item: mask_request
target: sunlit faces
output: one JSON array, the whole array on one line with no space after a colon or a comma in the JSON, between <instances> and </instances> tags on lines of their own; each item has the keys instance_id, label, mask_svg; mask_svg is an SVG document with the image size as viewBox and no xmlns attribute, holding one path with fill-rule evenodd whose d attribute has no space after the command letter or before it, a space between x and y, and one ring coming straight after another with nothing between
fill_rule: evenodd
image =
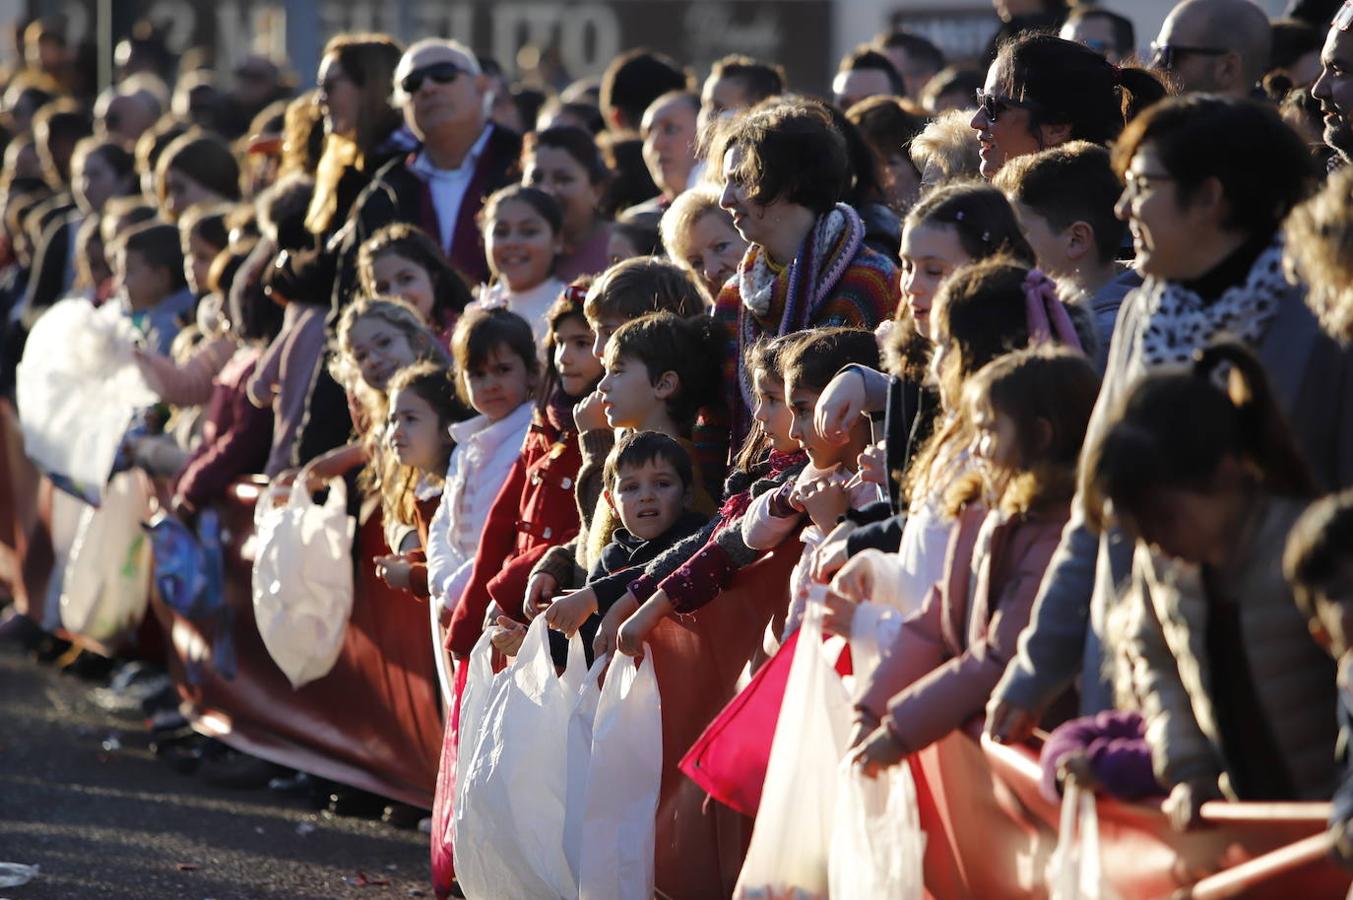
<instances>
[{"instance_id":1,"label":"sunlit faces","mask_svg":"<svg viewBox=\"0 0 1353 900\"><path fill-rule=\"evenodd\" d=\"M194 233L189 235L184 250L184 268L185 278L189 288L195 294L202 294L208 290L208 277L211 266L221 249L210 244L199 235Z\"/></svg>"},{"instance_id":2,"label":"sunlit faces","mask_svg":"<svg viewBox=\"0 0 1353 900\"><path fill-rule=\"evenodd\" d=\"M356 84L344 70L337 57L330 54L322 59L317 75L318 89L317 100L324 117L326 133L351 136L357 130L360 101L360 93Z\"/></svg>"},{"instance_id":3,"label":"sunlit faces","mask_svg":"<svg viewBox=\"0 0 1353 900\"><path fill-rule=\"evenodd\" d=\"M562 246L562 238L551 229L549 222L526 201L518 199L509 199L497 203L485 230L490 267L494 275L504 280L513 292L524 292L539 285L549 277Z\"/></svg>"},{"instance_id":4,"label":"sunlit faces","mask_svg":"<svg viewBox=\"0 0 1353 900\"><path fill-rule=\"evenodd\" d=\"M747 242L763 245L776 234L780 213L787 201L778 199L768 204L758 203L750 197L755 191L754 185L744 183L735 174L743 160L745 152L742 147L733 147L725 153L723 168L726 177L719 201L720 206L732 216L734 227Z\"/></svg>"},{"instance_id":5,"label":"sunlit faces","mask_svg":"<svg viewBox=\"0 0 1353 900\"><path fill-rule=\"evenodd\" d=\"M1323 141L1346 159L1353 159L1353 95L1353 33L1331 27L1321 52L1322 71L1312 88L1312 95L1319 101L1323 119Z\"/></svg>"},{"instance_id":6,"label":"sunlit faces","mask_svg":"<svg viewBox=\"0 0 1353 900\"><path fill-rule=\"evenodd\" d=\"M676 255L700 275L711 295L717 296L725 283L734 275L746 249L746 242L724 215L711 211L696 219L679 239L680 246L676 248Z\"/></svg>"},{"instance_id":7,"label":"sunlit faces","mask_svg":"<svg viewBox=\"0 0 1353 900\"><path fill-rule=\"evenodd\" d=\"M826 440L817 430L814 424L814 416L820 394L816 391L794 384L791 379L786 381L790 411L790 426L788 435L807 455L813 466L819 469L830 469L843 461L844 447Z\"/></svg>"},{"instance_id":8,"label":"sunlit faces","mask_svg":"<svg viewBox=\"0 0 1353 900\"><path fill-rule=\"evenodd\" d=\"M915 203L921 192L921 177L907 153L898 151L886 154L880 158L878 164L879 180L883 190L885 202L894 212L905 214Z\"/></svg>"},{"instance_id":9,"label":"sunlit faces","mask_svg":"<svg viewBox=\"0 0 1353 900\"><path fill-rule=\"evenodd\" d=\"M1024 204L1012 199L1011 203L1020 224L1022 233L1034 251L1038 267L1051 277L1058 278L1064 277L1075 270L1075 262L1068 257L1065 234L1054 231L1046 218Z\"/></svg>"},{"instance_id":10,"label":"sunlit faces","mask_svg":"<svg viewBox=\"0 0 1353 900\"><path fill-rule=\"evenodd\" d=\"M984 397L970 397L968 406L970 427L972 431L972 454L984 470L996 473L1014 471L1020 467L1018 427L1010 416L993 408Z\"/></svg>"},{"instance_id":11,"label":"sunlit faces","mask_svg":"<svg viewBox=\"0 0 1353 900\"><path fill-rule=\"evenodd\" d=\"M1200 262L1193 257L1199 235L1216 228L1197 199L1186 206L1179 203L1178 188L1153 145L1144 143L1133 157L1125 174L1126 187L1115 208L1116 216L1128 223L1135 250L1136 267L1142 274L1169 279L1191 278L1203 273L1197 270Z\"/></svg>"},{"instance_id":12,"label":"sunlit faces","mask_svg":"<svg viewBox=\"0 0 1353 900\"><path fill-rule=\"evenodd\" d=\"M554 345L553 359L562 390L567 396L577 398L588 392L604 371L599 358L593 352L594 334L582 316L570 315L560 321L554 332Z\"/></svg>"},{"instance_id":13,"label":"sunlit faces","mask_svg":"<svg viewBox=\"0 0 1353 900\"><path fill-rule=\"evenodd\" d=\"M718 119L724 115L738 111L751 105L743 80L739 78L721 77L710 75L704 83L701 96L701 105L698 121L698 131L702 134Z\"/></svg>"},{"instance_id":14,"label":"sunlit faces","mask_svg":"<svg viewBox=\"0 0 1353 900\"><path fill-rule=\"evenodd\" d=\"M605 358L605 373L597 387L603 398L603 411L609 425L613 428L643 429L651 422L657 412L664 410L666 402L679 390L679 379L675 372L650 373L648 366L641 360L632 356L619 354L608 348Z\"/></svg>"},{"instance_id":15,"label":"sunlit faces","mask_svg":"<svg viewBox=\"0 0 1353 900\"><path fill-rule=\"evenodd\" d=\"M150 264L140 252L123 247L116 253L115 262L116 275L123 294L132 310L137 311L149 309L169 295L171 284L169 273L162 267Z\"/></svg>"},{"instance_id":16,"label":"sunlit faces","mask_svg":"<svg viewBox=\"0 0 1353 900\"><path fill-rule=\"evenodd\" d=\"M525 361L504 343L493 347L481 365L469 369L461 374L471 407L492 422L503 419L528 400L533 389L532 377Z\"/></svg>"},{"instance_id":17,"label":"sunlit faces","mask_svg":"<svg viewBox=\"0 0 1353 900\"><path fill-rule=\"evenodd\" d=\"M99 212L109 198L127 191L132 183L132 175L119 176L100 153L89 153L75 159L72 188L74 195L81 209L86 212Z\"/></svg>"},{"instance_id":18,"label":"sunlit faces","mask_svg":"<svg viewBox=\"0 0 1353 900\"><path fill-rule=\"evenodd\" d=\"M876 96L892 96L892 84L886 72L880 69L865 68L840 72L834 77L832 87L836 104L839 109L844 110L865 99Z\"/></svg>"},{"instance_id":19,"label":"sunlit faces","mask_svg":"<svg viewBox=\"0 0 1353 900\"><path fill-rule=\"evenodd\" d=\"M376 391L384 391L391 377L400 369L416 361L417 354L407 335L402 331L381 319L371 316L366 316L355 321L348 332L348 355L357 367L364 383Z\"/></svg>"},{"instance_id":20,"label":"sunlit faces","mask_svg":"<svg viewBox=\"0 0 1353 900\"><path fill-rule=\"evenodd\" d=\"M533 153L528 156L523 173L522 184L543 190L556 198L563 212L564 230L571 234L581 234L594 223L603 192L601 186L592 184L585 168L567 151L557 147L538 145Z\"/></svg>"},{"instance_id":21,"label":"sunlit faces","mask_svg":"<svg viewBox=\"0 0 1353 900\"><path fill-rule=\"evenodd\" d=\"M643 139L643 157L651 176L664 195L671 198L685 190L696 161L695 156L696 122L698 110L688 96L678 95L662 102L656 102L645 112L641 128Z\"/></svg>"},{"instance_id":22,"label":"sunlit faces","mask_svg":"<svg viewBox=\"0 0 1353 900\"><path fill-rule=\"evenodd\" d=\"M175 220L194 204L206 202L219 202L224 199L197 180L177 169L171 168L165 172L164 194L165 198L165 211L170 218Z\"/></svg>"},{"instance_id":23,"label":"sunlit faces","mask_svg":"<svg viewBox=\"0 0 1353 900\"><path fill-rule=\"evenodd\" d=\"M977 132L980 162L979 171L984 178L991 179L1008 160L1045 149L1045 143L1030 129L1031 113L1014 99L1006 96L1010 79L999 61L989 67L983 91L999 99L998 108L990 111L979 108L974 114L969 124Z\"/></svg>"},{"instance_id":24,"label":"sunlit faces","mask_svg":"<svg viewBox=\"0 0 1353 900\"><path fill-rule=\"evenodd\" d=\"M425 323L431 323L435 301L435 289L430 275L424 267L407 258L391 252L378 255L372 262L373 285L377 294L397 296L410 304Z\"/></svg>"},{"instance_id":25,"label":"sunlit faces","mask_svg":"<svg viewBox=\"0 0 1353 900\"><path fill-rule=\"evenodd\" d=\"M909 225L903 229L900 247L900 285L904 299L908 305L919 333L934 342L935 336L931 327L931 313L935 297L943 281L956 269L973 261L963 247L957 229L951 225L938 223L925 223L918 225Z\"/></svg>"},{"instance_id":26,"label":"sunlit faces","mask_svg":"<svg viewBox=\"0 0 1353 900\"><path fill-rule=\"evenodd\" d=\"M594 335L592 350L594 357L599 361L604 359L606 346L611 336L628 320L620 316L609 315L596 319L588 318L588 324Z\"/></svg>"},{"instance_id":27,"label":"sunlit faces","mask_svg":"<svg viewBox=\"0 0 1353 900\"><path fill-rule=\"evenodd\" d=\"M643 540L651 540L660 536L671 528L681 516L689 496L689 491L672 463L660 457L655 457L640 464L621 467L607 493L624 527L633 535Z\"/></svg>"},{"instance_id":28,"label":"sunlit faces","mask_svg":"<svg viewBox=\"0 0 1353 900\"><path fill-rule=\"evenodd\" d=\"M753 370L753 389L754 405L752 414L754 419L761 424L774 450L781 452L791 452L799 447L797 441L789 435L794 415L786 399L784 382L775 375L760 368Z\"/></svg>"},{"instance_id":29,"label":"sunlit faces","mask_svg":"<svg viewBox=\"0 0 1353 900\"><path fill-rule=\"evenodd\" d=\"M402 85L409 76L439 64L449 63L461 70L451 81L444 81L434 77L422 77L412 94L405 94L402 86L397 93L405 111L405 119L416 136L425 141L429 135L439 132L465 130L470 134L478 134L485 117L485 96L489 88L489 80L483 76L472 74L470 61L450 47L435 43L421 46L401 58L394 75L395 85Z\"/></svg>"},{"instance_id":30,"label":"sunlit faces","mask_svg":"<svg viewBox=\"0 0 1353 900\"><path fill-rule=\"evenodd\" d=\"M451 439L432 406L414 391L405 389L392 392L390 396L386 435L389 445L400 464L422 471L434 471L444 464Z\"/></svg>"}]
</instances>

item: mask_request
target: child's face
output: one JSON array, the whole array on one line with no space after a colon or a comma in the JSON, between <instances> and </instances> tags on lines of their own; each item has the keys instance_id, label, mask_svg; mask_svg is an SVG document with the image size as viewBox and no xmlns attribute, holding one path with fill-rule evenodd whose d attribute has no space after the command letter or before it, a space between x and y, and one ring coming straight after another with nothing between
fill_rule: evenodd
<instances>
[{"instance_id":1,"label":"child's face","mask_svg":"<svg viewBox=\"0 0 1353 900\"><path fill-rule=\"evenodd\" d=\"M162 268L150 264L141 253L123 248L116 255L118 282L132 309L138 311L148 309L156 305L169 294L170 280L168 273Z\"/></svg>"},{"instance_id":2,"label":"child's face","mask_svg":"<svg viewBox=\"0 0 1353 900\"><path fill-rule=\"evenodd\" d=\"M533 386L526 362L518 355L501 343L493 348L482 366L466 371L463 376L471 407L492 422L499 421L510 414L529 398Z\"/></svg>"},{"instance_id":3,"label":"child's face","mask_svg":"<svg viewBox=\"0 0 1353 900\"><path fill-rule=\"evenodd\" d=\"M620 468L608 495L624 527L634 535L644 540L650 540L661 535L674 525L684 510L688 496L688 491L673 465L664 459L656 458L637 466L628 466Z\"/></svg>"},{"instance_id":4,"label":"child's face","mask_svg":"<svg viewBox=\"0 0 1353 900\"><path fill-rule=\"evenodd\" d=\"M1322 586L1315 591L1314 602L1316 621L1312 623L1313 637L1336 659L1341 659L1353 649L1353 563L1345 563L1332 584Z\"/></svg>"},{"instance_id":5,"label":"child's face","mask_svg":"<svg viewBox=\"0 0 1353 900\"><path fill-rule=\"evenodd\" d=\"M192 206L198 203L219 201L223 199L198 181L178 170L170 168L166 173L165 180L164 210L171 219L176 220Z\"/></svg>"},{"instance_id":6,"label":"child's face","mask_svg":"<svg viewBox=\"0 0 1353 900\"><path fill-rule=\"evenodd\" d=\"M650 418L654 410L662 405L670 394L663 382L673 377L672 373L665 373L657 385L652 382L647 366L639 359L607 352L605 373L597 387L603 397L603 411L611 428L643 428Z\"/></svg>"},{"instance_id":7,"label":"child's face","mask_svg":"<svg viewBox=\"0 0 1353 900\"><path fill-rule=\"evenodd\" d=\"M1075 271L1078 260L1072 258L1068 252L1066 232L1056 232L1046 218L1025 204L1012 200L1011 204L1017 216L1022 232L1034 251L1038 267L1053 278L1063 277Z\"/></svg>"},{"instance_id":8,"label":"child's face","mask_svg":"<svg viewBox=\"0 0 1353 900\"><path fill-rule=\"evenodd\" d=\"M761 367L753 371L753 390L755 401L752 418L761 423L774 449L781 452L792 452L800 446L790 435L793 413L786 400L784 382Z\"/></svg>"},{"instance_id":9,"label":"child's face","mask_svg":"<svg viewBox=\"0 0 1353 900\"><path fill-rule=\"evenodd\" d=\"M971 258L963 248L957 229L949 224L922 224L903 228L900 247L900 284L902 296L909 307L919 333L933 341L937 339L931 327L932 309L935 298L944 280L957 268L972 262Z\"/></svg>"},{"instance_id":10,"label":"child's face","mask_svg":"<svg viewBox=\"0 0 1353 900\"><path fill-rule=\"evenodd\" d=\"M376 294L397 296L409 303L425 323L431 323L435 299L435 290L430 276L426 269L411 260L393 253L384 253L372 261L373 286Z\"/></svg>"},{"instance_id":11,"label":"child's face","mask_svg":"<svg viewBox=\"0 0 1353 900\"><path fill-rule=\"evenodd\" d=\"M392 376L400 369L416 361L417 354L407 335L403 331L384 321L373 316L367 316L356 321L350 329L348 351L353 361L357 366L364 382L372 389L383 392Z\"/></svg>"},{"instance_id":12,"label":"child's face","mask_svg":"<svg viewBox=\"0 0 1353 900\"><path fill-rule=\"evenodd\" d=\"M606 345L612 335L623 325L628 321L623 316L609 315L598 318L588 318L588 324L594 335L592 350L594 356L599 362L604 360Z\"/></svg>"},{"instance_id":13,"label":"child's face","mask_svg":"<svg viewBox=\"0 0 1353 900\"><path fill-rule=\"evenodd\" d=\"M843 462L846 457L841 446L829 442L819 435L814 425L814 415L820 392L793 384L791 380L786 380L786 389L790 406L790 420L789 437L806 452L812 465L819 469L829 469ZM854 459L854 455L850 455L848 459Z\"/></svg>"},{"instance_id":14,"label":"child's face","mask_svg":"<svg viewBox=\"0 0 1353 900\"><path fill-rule=\"evenodd\" d=\"M185 278L190 289L195 294L206 292L210 268L216 256L222 248L214 247L196 234L189 234L184 249L184 268Z\"/></svg>"},{"instance_id":15,"label":"child's face","mask_svg":"<svg viewBox=\"0 0 1353 900\"><path fill-rule=\"evenodd\" d=\"M395 390L390 397L390 408L387 421L387 439L399 463L423 472L434 471L444 466L447 448L450 438L434 409L426 400L409 390Z\"/></svg>"},{"instance_id":16,"label":"child's face","mask_svg":"<svg viewBox=\"0 0 1353 900\"><path fill-rule=\"evenodd\" d=\"M990 404L981 400L974 400L969 405L969 416L973 434L972 453L983 467L1003 471L1012 471L1019 468L1018 433L1015 423L1009 416L992 408Z\"/></svg>"},{"instance_id":17,"label":"child's face","mask_svg":"<svg viewBox=\"0 0 1353 900\"><path fill-rule=\"evenodd\" d=\"M617 230L613 230L608 238L607 251L608 265L614 265L618 263L641 255L640 251L626 235Z\"/></svg>"},{"instance_id":18,"label":"child's face","mask_svg":"<svg viewBox=\"0 0 1353 900\"><path fill-rule=\"evenodd\" d=\"M549 223L526 202L518 200L510 200L498 204L486 228L487 246L490 266L495 275L503 279L511 290L520 292L538 286L548 278L553 269L556 255L561 251L561 239L550 227Z\"/></svg>"},{"instance_id":19,"label":"child's face","mask_svg":"<svg viewBox=\"0 0 1353 900\"><path fill-rule=\"evenodd\" d=\"M603 373L603 366L593 353L593 332L584 319L575 315L570 315L560 321L554 332L554 363L564 394L573 398L581 397L590 390Z\"/></svg>"}]
</instances>

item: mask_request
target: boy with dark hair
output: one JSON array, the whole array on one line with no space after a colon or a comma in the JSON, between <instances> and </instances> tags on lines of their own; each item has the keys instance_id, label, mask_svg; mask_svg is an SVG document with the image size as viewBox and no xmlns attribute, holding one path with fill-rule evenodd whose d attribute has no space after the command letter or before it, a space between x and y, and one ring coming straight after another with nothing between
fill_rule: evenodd
<instances>
[{"instance_id":1,"label":"boy with dark hair","mask_svg":"<svg viewBox=\"0 0 1353 900\"><path fill-rule=\"evenodd\" d=\"M945 55L935 44L923 36L903 30L894 30L875 38L875 44L879 51L888 58L903 80L905 87L905 96L911 100L919 102L922 89L930 79L946 66Z\"/></svg>"},{"instance_id":2,"label":"boy with dark hair","mask_svg":"<svg viewBox=\"0 0 1353 900\"><path fill-rule=\"evenodd\" d=\"M867 45L861 45L843 58L832 85L836 106L843 111L863 100L875 96L905 96L906 86L902 77L889 58L880 51Z\"/></svg>"},{"instance_id":3,"label":"boy with dark hair","mask_svg":"<svg viewBox=\"0 0 1353 900\"><path fill-rule=\"evenodd\" d=\"M126 314L144 335L148 346L167 356L174 339L192 313L196 298L187 286L178 229L175 225L152 223L139 226L125 233L112 248L117 293L122 297Z\"/></svg>"},{"instance_id":4,"label":"boy with dark hair","mask_svg":"<svg viewBox=\"0 0 1353 900\"><path fill-rule=\"evenodd\" d=\"M1035 154L1018 157L1007 162L992 181L1007 196L1036 255L1039 269L1075 290L1075 300L1089 307L1099 332L1101 368L1109 346L1119 306L1129 291L1141 284L1141 278L1132 269L1124 269L1115 261L1126 234L1126 224L1115 216L1115 206L1122 192L1107 149L1085 141L1075 141Z\"/></svg>"},{"instance_id":5,"label":"boy with dark hair","mask_svg":"<svg viewBox=\"0 0 1353 900\"><path fill-rule=\"evenodd\" d=\"M1082 44L1104 55L1108 61L1117 65L1136 53L1135 29L1131 20L1103 7L1080 5L1073 9L1061 29L1059 36Z\"/></svg>"}]
</instances>

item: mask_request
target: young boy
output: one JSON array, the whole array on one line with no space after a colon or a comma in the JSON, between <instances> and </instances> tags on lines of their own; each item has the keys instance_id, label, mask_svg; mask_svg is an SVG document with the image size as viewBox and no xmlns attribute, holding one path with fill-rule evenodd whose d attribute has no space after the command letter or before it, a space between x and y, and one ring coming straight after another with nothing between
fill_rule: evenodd
<instances>
[{"instance_id":1,"label":"young boy","mask_svg":"<svg viewBox=\"0 0 1353 900\"><path fill-rule=\"evenodd\" d=\"M167 224L147 224L133 228L117 240L114 253L117 288L123 298L124 310L145 337L147 346L166 356L174 339L192 313L196 298L186 284L178 228Z\"/></svg>"},{"instance_id":2,"label":"young boy","mask_svg":"<svg viewBox=\"0 0 1353 900\"><path fill-rule=\"evenodd\" d=\"M1353 757L1348 742L1353 739L1353 490L1315 501L1296 523L1289 536L1284 557L1284 572L1298 606L1307 618L1312 635L1338 663L1338 710L1340 729L1338 745L1343 775L1332 801L1331 828L1335 852L1344 865L1353 866Z\"/></svg>"},{"instance_id":3,"label":"young boy","mask_svg":"<svg viewBox=\"0 0 1353 900\"><path fill-rule=\"evenodd\" d=\"M1142 282L1134 270L1121 268L1115 261L1126 234L1126 224L1115 216L1114 209L1122 191L1105 148L1088 142L1076 141L1010 161L992 182L1006 194L1017 214L1024 233L1035 252L1040 270L1074 290L1076 301L1086 305L1094 318L1100 337L1099 368L1103 370L1118 310L1126 294Z\"/></svg>"}]
</instances>

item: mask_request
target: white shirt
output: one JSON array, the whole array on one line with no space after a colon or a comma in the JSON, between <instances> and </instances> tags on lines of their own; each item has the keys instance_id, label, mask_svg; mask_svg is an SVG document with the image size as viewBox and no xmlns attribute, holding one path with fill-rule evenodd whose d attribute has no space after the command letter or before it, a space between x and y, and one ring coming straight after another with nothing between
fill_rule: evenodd
<instances>
[{"instance_id":1,"label":"white shirt","mask_svg":"<svg viewBox=\"0 0 1353 900\"><path fill-rule=\"evenodd\" d=\"M512 292L504 280L481 287L478 299L473 305L486 309L500 307L505 308L525 319L530 325L538 347L542 354L548 332L548 311L567 286L562 280L551 277L539 285L523 292Z\"/></svg>"},{"instance_id":2,"label":"white shirt","mask_svg":"<svg viewBox=\"0 0 1353 900\"><path fill-rule=\"evenodd\" d=\"M427 558L430 594L450 610L455 608L468 582L488 513L520 452L532 418L533 403L527 401L498 422L491 422L483 415L450 426L449 431L456 443L449 464L441 501L429 528Z\"/></svg>"},{"instance_id":3,"label":"white shirt","mask_svg":"<svg viewBox=\"0 0 1353 900\"><path fill-rule=\"evenodd\" d=\"M478 160L486 145L492 128L492 124L486 125L458 168L449 170L437 168L423 150L418 152L408 169L428 185L439 228L439 237L443 251L449 254L461 206L474 174Z\"/></svg>"}]
</instances>

